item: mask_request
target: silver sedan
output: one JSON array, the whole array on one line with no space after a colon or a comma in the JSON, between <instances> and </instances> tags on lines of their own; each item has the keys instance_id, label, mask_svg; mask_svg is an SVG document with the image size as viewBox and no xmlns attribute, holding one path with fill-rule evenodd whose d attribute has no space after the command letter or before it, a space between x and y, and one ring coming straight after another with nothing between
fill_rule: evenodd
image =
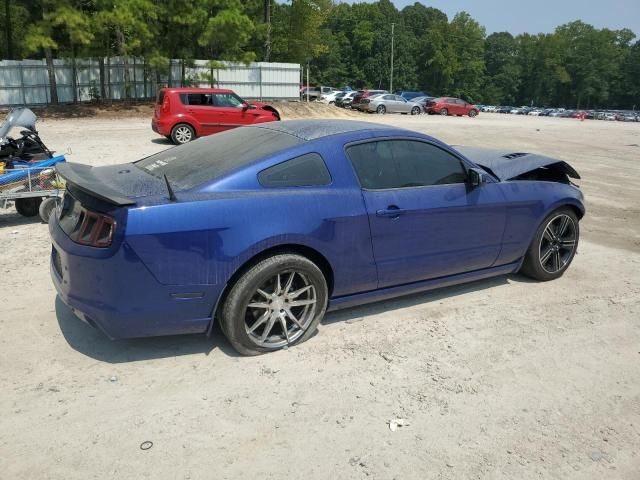
<instances>
[{"instance_id":1,"label":"silver sedan","mask_svg":"<svg viewBox=\"0 0 640 480\"><path fill-rule=\"evenodd\" d=\"M368 99L369 101L363 106L365 111L374 112L381 114L390 113L400 113L416 115L421 113L422 109L419 104L409 101L400 96L392 94L380 94Z\"/></svg>"}]
</instances>

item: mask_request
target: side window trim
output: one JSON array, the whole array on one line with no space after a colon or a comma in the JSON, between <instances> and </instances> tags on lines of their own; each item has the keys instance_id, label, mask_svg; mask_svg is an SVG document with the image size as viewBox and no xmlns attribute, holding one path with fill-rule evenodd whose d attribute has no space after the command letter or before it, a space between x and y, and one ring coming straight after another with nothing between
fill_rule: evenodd
<instances>
[{"instance_id":1,"label":"side window trim","mask_svg":"<svg viewBox=\"0 0 640 480\"><path fill-rule=\"evenodd\" d=\"M350 165L354 176L361 190L370 192L387 191L415 189L434 188L457 184L426 185L405 187L395 187L379 189L374 189L363 187L354 165L347 152L348 148L359 145L384 141L402 140L419 142L442 150L458 160L460 163L466 175L468 175L469 169L476 167L454 152L447 149L431 141L424 139L412 137L396 136L392 137L382 137L372 138L350 142L344 145L344 154Z\"/></svg>"}]
</instances>

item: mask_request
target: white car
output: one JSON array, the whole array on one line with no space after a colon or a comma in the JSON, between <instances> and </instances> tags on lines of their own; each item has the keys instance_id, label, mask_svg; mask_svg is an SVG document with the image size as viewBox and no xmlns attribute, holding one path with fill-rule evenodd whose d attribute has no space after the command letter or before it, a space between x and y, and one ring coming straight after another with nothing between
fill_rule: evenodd
<instances>
[{"instance_id":1,"label":"white car","mask_svg":"<svg viewBox=\"0 0 640 480\"><path fill-rule=\"evenodd\" d=\"M541 110L534 110L530 112L527 114L530 116L539 116L544 112Z\"/></svg>"},{"instance_id":2,"label":"white car","mask_svg":"<svg viewBox=\"0 0 640 480\"><path fill-rule=\"evenodd\" d=\"M329 104L334 104L336 99L336 96L341 93L344 93L341 91L336 90L325 94L320 95L320 100L322 103Z\"/></svg>"}]
</instances>

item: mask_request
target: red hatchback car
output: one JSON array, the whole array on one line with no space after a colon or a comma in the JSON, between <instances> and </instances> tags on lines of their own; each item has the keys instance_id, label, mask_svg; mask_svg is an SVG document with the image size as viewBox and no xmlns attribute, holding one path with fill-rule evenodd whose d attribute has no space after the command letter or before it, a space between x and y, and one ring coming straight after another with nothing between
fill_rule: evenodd
<instances>
[{"instance_id":1,"label":"red hatchback car","mask_svg":"<svg viewBox=\"0 0 640 480\"><path fill-rule=\"evenodd\" d=\"M474 117L478 115L479 111L478 107L463 100L458 98L444 97L440 98L436 98L430 101L425 104L425 110L427 114L454 115L460 116L467 115L470 117Z\"/></svg>"},{"instance_id":2,"label":"red hatchback car","mask_svg":"<svg viewBox=\"0 0 640 480\"><path fill-rule=\"evenodd\" d=\"M240 126L281 120L280 116L276 109L269 105L258 103L249 104L231 90L203 88L163 88L158 91L152 125L152 130L170 139L176 144L184 144L198 137L212 134Z\"/></svg>"}]
</instances>

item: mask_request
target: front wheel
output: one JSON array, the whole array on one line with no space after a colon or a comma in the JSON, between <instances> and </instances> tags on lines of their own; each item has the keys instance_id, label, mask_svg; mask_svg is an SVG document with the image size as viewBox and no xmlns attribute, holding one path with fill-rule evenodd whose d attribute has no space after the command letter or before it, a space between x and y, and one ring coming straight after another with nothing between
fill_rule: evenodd
<instances>
[{"instance_id":1,"label":"front wheel","mask_svg":"<svg viewBox=\"0 0 640 480\"><path fill-rule=\"evenodd\" d=\"M420 111L420 108L418 107L413 107L411 111L411 115L419 115Z\"/></svg>"},{"instance_id":2,"label":"front wheel","mask_svg":"<svg viewBox=\"0 0 640 480\"><path fill-rule=\"evenodd\" d=\"M546 281L556 279L564 273L571 263L577 250L579 238L579 221L574 211L569 208L560 208L546 217L539 227L526 254L521 271L526 275L537 280Z\"/></svg>"},{"instance_id":3,"label":"front wheel","mask_svg":"<svg viewBox=\"0 0 640 480\"><path fill-rule=\"evenodd\" d=\"M473 118L477 116L478 114L479 113L475 110L470 110L468 114L469 117Z\"/></svg>"},{"instance_id":4,"label":"front wheel","mask_svg":"<svg viewBox=\"0 0 640 480\"><path fill-rule=\"evenodd\" d=\"M194 128L187 124L178 124L174 126L171 132L171 140L177 145L185 144L191 141L195 138L195 133Z\"/></svg>"},{"instance_id":5,"label":"front wheel","mask_svg":"<svg viewBox=\"0 0 640 480\"><path fill-rule=\"evenodd\" d=\"M383 105L379 105L376 110L377 113L380 114L385 114L386 112L386 107Z\"/></svg>"},{"instance_id":6,"label":"front wheel","mask_svg":"<svg viewBox=\"0 0 640 480\"><path fill-rule=\"evenodd\" d=\"M327 308L328 292L323 272L311 261L301 255L284 253L272 256L257 263L246 271L232 287L223 305L220 316L220 323L223 331L234 348L243 355L256 355L279 350L305 341L313 335Z\"/></svg>"},{"instance_id":7,"label":"front wheel","mask_svg":"<svg viewBox=\"0 0 640 480\"><path fill-rule=\"evenodd\" d=\"M438 113L443 116L447 116L448 114L448 110L445 108L444 108Z\"/></svg>"}]
</instances>

